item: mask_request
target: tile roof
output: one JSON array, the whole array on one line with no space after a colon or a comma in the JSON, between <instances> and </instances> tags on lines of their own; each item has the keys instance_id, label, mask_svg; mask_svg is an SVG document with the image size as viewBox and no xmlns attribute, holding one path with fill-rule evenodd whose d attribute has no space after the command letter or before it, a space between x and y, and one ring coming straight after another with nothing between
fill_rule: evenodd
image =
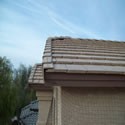
<instances>
[{"instance_id":1,"label":"tile roof","mask_svg":"<svg viewBox=\"0 0 125 125\"><path fill-rule=\"evenodd\" d=\"M20 116L21 121L26 125L36 125L36 124L38 117L38 101L36 100L34 101L33 101L28 105L23 108L22 108Z\"/></svg>"},{"instance_id":2,"label":"tile roof","mask_svg":"<svg viewBox=\"0 0 125 125\"><path fill-rule=\"evenodd\" d=\"M32 69L29 79L28 83L29 81L29 84L43 84L44 83L43 78L42 68L42 64L36 64Z\"/></svg>"},{"instance_id":3,"label":"tile roof","mask_svg":"<svg viewBox=\"0 0 125 125\"><path fill-rule=\"evenodd\" d=\"M34 88L34 89L39 91L44 90L51 90L52 88L53 87L49 87L44 84L44 79L43 68L42 63L40 64L35 64L35 65L32 69L28 82L28 84L30 88Z\"/></svg>"},{"instance_id":4,"label":"tile roof","mask_svg":"<svg viewBox=\"0 0 125 125\"><path fill-rule=\"evenodd\" d=\"M43 58L43 68L46 69L47 72L59 72L86 73L93 73L112 74L124 74L125 76L125 42L113 41L105 40L85 39L78 39L67 37L56 37L54 38L48 38L45 48Z\"/></svg>"}]
</instances>

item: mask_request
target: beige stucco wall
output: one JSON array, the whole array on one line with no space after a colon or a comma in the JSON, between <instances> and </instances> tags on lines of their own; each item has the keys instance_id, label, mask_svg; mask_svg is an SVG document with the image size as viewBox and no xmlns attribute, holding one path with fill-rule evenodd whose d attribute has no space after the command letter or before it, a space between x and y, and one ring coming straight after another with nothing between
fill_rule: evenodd
<instances>
[{"instance_id":1,"label":"beige stucco wall","mask_svg":"<svg viewBox=\"0 0 125 125\"><path fill-rule=\"evenodd\" d=\"M38 115L37 125L46 125L47 120L49 111L50 109L52 98L52 91L36 91L36 95L39 102L39 107L38 105L39 110Z\"/></svg>"},{"instance_id":2,"label":"beige stucco wall","mask_svg":"<svg viewBox=\"0 0 125 125\"><path fill-rule=\"evenodd\" d=\"M125 125L125 89L121 88L78 88L62 88L62 111L62 125Z\"/></svg>"}]
</instances>

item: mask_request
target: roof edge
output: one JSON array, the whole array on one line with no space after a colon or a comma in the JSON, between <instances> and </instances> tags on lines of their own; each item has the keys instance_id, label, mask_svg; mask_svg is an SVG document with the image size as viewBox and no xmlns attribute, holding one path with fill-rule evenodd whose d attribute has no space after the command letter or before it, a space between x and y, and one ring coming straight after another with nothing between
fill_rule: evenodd
<instances>
[{"instance_id":1,"label":"roof edge","mask_svg":"<svg viewBox=\"0 0 125 125\"><path fill-rule=\"evenodd\" d=\"M40 90L44 91L47 91L52 90L52 87L45 86L44 84L29 84L28 86L31 88L35 89L37 91L42 91Z\"/></svg>"},{"instance_id":2,"label":"roof edge","mask_svg":"<svg viewBox=\"0 0 125 125\"><path fill-rule=\"evenodd\" d=\"M90 40L101 41L99 40L106 42L118 42L119 43L120 42L125 43L125 41L115 40L110 40L106 39L108 40L104 39L99 38L101 39L95 39L89 38L91 39L85 38L81 38L77 37L79 38L75 37L77 38L73 37L75 38L68 36L57 36L53 37L48 37L47 41L48 39L52 41L57 40L70 39L74 39L79 40L77 39L82 40Z\"/></svg>"}]
</instances>

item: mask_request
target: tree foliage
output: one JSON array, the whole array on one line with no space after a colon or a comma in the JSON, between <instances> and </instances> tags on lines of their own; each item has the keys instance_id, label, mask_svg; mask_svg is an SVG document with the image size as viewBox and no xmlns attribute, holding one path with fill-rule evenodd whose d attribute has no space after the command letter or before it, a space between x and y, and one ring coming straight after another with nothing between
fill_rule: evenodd
<instances>
[{"instance_id":1,"label":"tree foliage","mask_svg":"<svg viewBox=\"0 0 125 125\"><path fill-rule=\"evenodd\" d=\"M0 123L3 125L7 125L5 124L10 123L10 119L14 114L14 109L15 111L14 107L16 102L15 101L15 93L14 95L15 90L13 86L13 80L12 73L13 75L12 65L9 60L4 57L2 57L4 58L0 57Z\"/></svg>"},{"instance_id":2,"label":"tree foliage","mask_svg":"<svg viewBox=\"0 0 125 125\"><path fill-rule=\"evenodd\" d=\"M31 66L27 68L27 67L21 64L19 68L20 69L15 70L14 73L14 82L17 94L16 92L16 96L17 103L16 108L16 114L19 116L21 108L30 103L30 101L35 99L35 94L34 90L30 89L28 86L28 80L31 70L32 67Z\"/></svg>"},{"instance_id":3,"label":"tree foliage","mask_svg":"<svg viewBox=\"0 0 125 125\"><path fill-rule=\"evenodd\" d=\"M19 65L21 66L17 69L13 69L13 67L10 61L5 57L0 57L0 125L10 125L11 118L15 115L19 116L21 109L21 108L30 103L30 101L35 99L35 93L33 89L28 88L28 78L30 74L32 66L27 67L23 65Z\"/></svg>"}]
</instances>

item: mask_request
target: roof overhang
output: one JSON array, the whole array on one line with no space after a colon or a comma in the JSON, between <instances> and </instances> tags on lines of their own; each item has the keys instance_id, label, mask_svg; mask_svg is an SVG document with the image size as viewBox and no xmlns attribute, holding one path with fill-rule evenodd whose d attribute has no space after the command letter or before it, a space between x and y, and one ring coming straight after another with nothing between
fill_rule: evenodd
<instances>
[{"instance_id":1,"label":"roof overhang","mask_svg":"<svg viewBox=\"0 0 125 125\"><path fill-rule=\"evenodd\" d=\"M44 91L48 91L53 89L51 88L53 87L47 86L44 84L35 84L37 83L33 84L35 83L31 83L30 82L29 87L34 89L38 91L42 91L40 90Z\"/></svg>"},{"instance_id":2,"label":"roof overhang","mask_svg":"<svg viewBox=\"0 0 125 125\"><path fill-rule=\"evenodd\" d=\"M72 87L125 87L125 75L108 74L91 74L75 73L65 73L57 72L59 73L53 72L45 72L45 76L46 86L55 86Z\"/></svg>"}]
</instances>

